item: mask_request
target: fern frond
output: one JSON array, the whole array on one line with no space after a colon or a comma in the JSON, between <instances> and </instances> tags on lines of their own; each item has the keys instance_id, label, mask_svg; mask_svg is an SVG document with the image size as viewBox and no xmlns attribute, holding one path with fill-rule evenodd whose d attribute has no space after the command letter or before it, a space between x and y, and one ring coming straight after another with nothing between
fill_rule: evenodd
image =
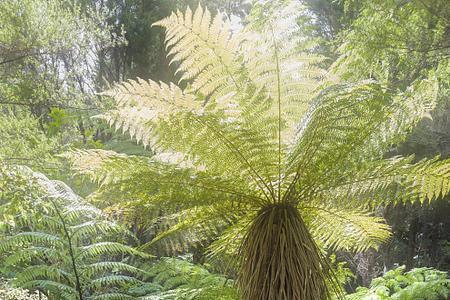
<instances>
[{"instance_id":1,"label":"fern frond","mask_svg":"<svg viewBox=\"0 0 450 300\"><path fill-rule=\"evenodd\" d=\"M365 130L371 134L386 117L386 112L391 98L380 85L371 82L356 85L334 86L329 88L321 93L301 123L297 136L297 140L289 155L287 164L288 168L287 174L301 170L320 171L315 167L319 164L339 160L339 155L351 149L356 141L363 138L365 134L360 130Z\"/></svg>"},{"instance_id":2,"label":"fern frond","mask_svg":"<svg viewBox=\"0 0 450 300\"><path fill-rule=\"evenodd\" d=\"M209 205L199 206L176 213L162 217L158 221L158 228L160 232L156 232L155 237L150 241L140 246L139 249L149 249L153 248L160 249L164 251L156 251L159 253L163 252L167 255L183 251L183 249L188 249L193 245L200 243L201 244L210 239L213 239L219 235L221 231L234 221L231 211L235 211L236 215L240 212L238 207L228 206L227 209L223 208L218 209Z\"/></svg>"},{"instance_id":3,"label":"fern frond","mask_svg":"<svg viewBox=\"0 0 450 300\"><path fill-rule=\"evenodd\" d=\"M316 192L317 195L322 195L328 197L332 195L339 201L345 201L352 202L353 199L356 204L369 204L373 205L383 203L413 202L418 200L422 203L442 197L450 192L450 159L444 160L439 160L439 158L429 159L424 159L416 163L412 163L413 157L404 158L400 157L377 161L368 164L361 168L359 172L343 175L342 180L329 183L328 187L320 188Z\"/></svg>"},{"instance_id":4,"label":"fern frond","mask_svg":"<svg viewBox=\"0 0 450 300\"><path fill-rule=\"evenodd\" d=\"M80 252L76 258L81 261L92 257L96 257L103 254L128 254L138 256L145 258L149 258L153 256L139 251L129 246L116 242L100 242L81 247L80 248Z\"/></svg>"},{"instance_id":5,"label":"fern frond","mask_svg":"<svg viewBox=\"0 0 450 300\"><path fill-rule=\"evenodd\" d=\"M320 202L315 205L309 203L299 207L300 212L304 215L310 231L313 236L319 243L328 249L362 252L371 248L377 249L379 245L388 240L390 236L390 227L384 223L384 218L372 216L374 215L366 210L342 206L338 208L334 206L328 206Z\"/></svg>"},{"instance_id":6,"label":"fern frond","mask_svg":"<svg viewBox=\"0 0 450 300\"><path fill-rule=\"evenodd\" d=\"M183 92L180 88L173 84L157 83L151 80L146 81L139 79L137 82L132 80L116 86L104 94L115 99L118 107L115 111L109 112L100 116L106 120L113 127L117 129L122 128L123 132L129 132L132 138L136 138L138 142L142 141L144 145L154 147L158 139L154 129L155 125L159 119L166 119L168 116L177 112L199 112L201 101L196 97L190 94Z\"/></svg>"},{"instance_id":7,"label":"fern frond","mask_svg":"<svg viewBox=\"0 0 450 300\"><path fill-rule=\"evenodd\" d=\"M13 236L8 237L2 240L0 244L0 252L4 252L9 251L21 246L26 246L32 243L34 243L46 245L53 246L57 247L62 245L63 241L59 237L54 235L41 232L21 232Z\"/></svg>"},{"instance_id":8,"label":"fern frond","mask_svg":"<svg viewBox=\"0 0 450 300\"><path fill-rule=\"evenodd\" d=\"M0 252L6 259L7 267L16 274L15 284L22 287L47 291L59 299L77 299L119 290L125 294L121 289L124 283L137 280L129 280L121 273L144 276L144 272L124 262L134 255L149 259L150 256L123 244L105 241L111 233L130 237L134 236L120 226L105 219L102 211L89 204L77 196L63 183L49 180L41 174L35 173L27 169L22 170L18 167L15 171L24 176L26 183L32 181L30 188L34 196L39 197L41 201L34 203L34 207L14 216L13 223L6 238L0 241ZM18 185L15 189L15 194L30 194L29 190ZM112 261L118 254L123 258L122 262ZM94 289L87 288L91 281L95 283ZM97 284L102 285L100 289L95 289ZM81 270L85 271L80 277ZM21 231L25 229L34 231ZM97 278L101 275L103 279Z\"/></svg>"},{"instance_id":9,"label":"fern frond","mask_svg":"<svg viewBox=\"0 0 450 300\"><path fill-rule=\"evenodd\" d=\"M59 282L48 280L33 280L26 282L23 286L23 288L32 289L38 289L47 290L52 292L58 295L62 294L66 296L68 300L76 299L76 290L72 287L68 285Z\"/></svg>"},{"instance_id":10,"label":"fern frond","mask_svg":"<svg viewBox=\"0 0 450 300\"><path fill-rule=\"evenodd\" d=\"M19 217L21 218L16 218L16 226L21 226L19 227L27 228L32 226L32 224L36 222L36 218L39 218L39 223L43 226L41 227L46 228L52 232L55 232L62 229L62 226L60 222L57 218L50 216L45 216L37 217L35 212L31 213L27 213L29 214L24 213ZM49 210L52 208L46 208Z\"/></svg>"},{"instance_id":11,"label":"fern frond","mask_svg":"<svg viewBox=\"0 0 450 300\"><path fill-rule=\"evenodd\" d=\"M220 299L235 300L239 299L237 291L233 286L233 281L217 274L209 273L204 267L190 263L188 260L164 257L159 261L150 267L149 273L153 275L153 286L157 286L159 291L150 295L138 298L142 300L171 299Z\"/></svg>"},{"instance_id":12,"label":"fern frond","mask_svg":"<svg viewBox=\"0 0 450 300\"><path fill-rule=\"evenodd\" d=\"M41 181L41 184L44 184L47 188L47 196L57 199L63 199L69 203L72 204L82 202L82 199L72 191L72 190L68 185L61 181L55 180L48 180L46 177L45 180Z\"/></svg>"},{"instance_id":13,"label":"fern frond","mask_svg":"<svg viewBox=\"0 0 450 300\"><path fill-rule=\"evenodd\" d=\"M258 189L266 194L266 198L270 198L269 194L274 192L268 183L273 180L275 161L274 156L276 144L269 140L262 130L248 127L243 123L228 121L218 116L211 114L198 115L191 112L177 112L172 110L172 114L165 120L158 119L158 124L146 123L145 127L154 126L153 134L146 139L154 141L154 146L165 150L188 153L187 158L194 162L201 160L203 165L212 172L225 169L230 176L239 177L243 180L250 181L252 185L260 187ZM214 158L220 155L224 159L219 162ZM134 116L130 115L130 120L135 120ZM252 147L256 144L258 148Z\"/></svg>"},{"instance_id":14,"label":"fern frond","mask_svg":"<svg viewBox=\"0 0 450 300\"><path fill-rule=\"evenodd\" d=\"M77 173L87 176L104 187L100 192L104 190L110 193L116 189L124 193L130 191L129 195L147 195L146 201L151 202L157 199L148 196L158 190L163 200L165 194L169 197L174 197L174 191L185 199L176 205L185 205L192 203L191 206L198 205L203 201L207 200L206 196L213 192L219 196L232 197L250 202L257 202L262 200L236 179L220 177L211 177L209 173L197 168L184 166L183 161L179 164L165 163L159 160L143 157L122 155L111 151L97 150L75 151L66 153L65 157L71 161L73 168ZM206 197L201 197L198 193L204 193ZM187 202L188 199L193 202Z\"/></svg>"},{"instance_id":15,"label":"fern frond","mask_svg":"<svg viewBox=\"0 0 450 300\"><path fill-rule=\"evenodd\" d=\"M47 247L30 246L30 247L20 249L20 250L13 253L6 257L4 261L5 265L14 266L18 265L21 263L31 263L33 259L44 259L44 258L48 261L52 262L56 261L61 260L61 256L63 253L59 250Z\"/></svg>"},{"instance_id":16,"label":"fern frond","mask_svg":"<svg viewBox=\"0 0 450 300\"><path fill-rule=\"evenodd\" d=\"M65 210L63 211L62 216L69 222L75 222L84 218L98 218L105 217L104 213L99 209L93 206L86 203L71 203L71 204L67 206Z\"/></svg>"},{"instance_id":17,"label":"fern frond","mask_svg":"<svg viewBox=\"0 0 450 300\"><path fill-rule=\"evenodd\" d=\"M252 221L256 215L256 211L250 211L245 215L241 215L235 214L238 216L237 220L230 224L221 232L220 236L209 245L207 254L209 258L213 259L217 257L226 256L233 256L238 255L240 246L241 245L249 225Z\"/></svg>"},{"instance_id":18,"label":"fern frond","mask_svg":"<svg viewBox=\"0 0 450 300\"><path fill-rule=\"evenodd\" d=\"M120 175L118 172L110 174L109 168L106 167L106 162L112 165L113 158L117 158L118 162L121 157L126 157L125 155L121 155L113 151L94 149L89 150L84 150L68 151L62 154L62 157L66 159L70 162L71 168L76 174L85 176L95 183L100 184L114 182L113 179ZM129 168L126 167L130 164L128 162L123 164L118 164L117 169L126 168L123 173L128 173ZM116 168L110 168L114 170Z\"/></svg>"},{"instance_id":19,"label":"fern frond","mask_svg":"<svg viewBox=\"0 0 450 300\"><path fill-rule=\"evenodd\" d=\"M77 240L82 240L87 237L98 235L121 234L133 238L135 238L129 231L122 226L114 222L106 220L94 220L92 221L88 221L81 224L75 225L70 227L70 231L72 232L72 239Z\"/></svg>"},{"instance_id":20,"label":"fern frond","mask_svg":"<svg viewBox=\"0 0 450 300\"><path fill-rule=\"evenodd\" d=\"M89 300L122 300L137 299L134 297L126 294L120 293L102 293L104 294L96 295L95 295L89 298Z\"/></svg>"},{"instance_id":21,"label":"fern frond","mask_svg":"<svg viewBox=\"0 0 450 300\"><path fill-rule=\"evenodd\" d=\"M297 21L305 9L298 2L292 1L282 7L274 8L278 4L269 4L261 10L267 13L256 16L245 29L248 37L243 44L242 50L246 67L249 72L249 76L258 87L265 89L268 96L273 99L272 112L277 115L280 121L279 129L282 133L283 143L288 142L293 133L294 125L306 111L311 100L314 96L317 88L320 84L325 72L318 67L323 58L317 55L313 55L308 47L312 49L312 45L307 46L306 39L302 34Z\"/></svg>"},{"instance_id":22,"label":"fern frond","mask_svg":"<svg viewBox=\"0 0 450 300\"><path fill-rule=\"evenodd\" d=\"M289 154L288 166L295 169L288 169L287 173L302 169L303 176L309 176L307 170L311 170L317 178L317 172L323 172L323 176L338 176L331 170L322 170L318 165L329 166L334 166L337 172L341 172L342 165L360 164L362 160L380 159L387 148L403 140L406 133L433 108L437 88L434 80L420 82L412 93L394 95L378 84L371 82L341 86L334 86L326 90L318 97L317 102L303 120L299 130L296 145Z\"/></svg>"},{"instance_id":23,"label":"fern frond","mask_svg":"<svg viewBox=\"0 0 450 300\"><path fill-rule=\"evenodd\" d=\"M27 282L31 282L35 280L50 280L56 282L63 282L69 285L73 286L75 280L72 274L66 271L54 266L42 265L34 265L29 267L24 271L19 273L15 280L15 284L22 286L26 286Z\"/></svg>"},{"instance_id":24,"label":"fern frond","mask_svg":"<svg viewBox=\"0 0 450 300\"><path fill-rule=\"evenodd\" d=\"M267 139L262 132L248 128L244 124L237 122L227 122L212 114L206 114L202 116L196 116L192 114L186 114L179 118L175 116L169 122L161 124L161 140L166 146L180 152L190 154L190 158L194 161L201 161L210 173L223 173L222 177L238 178L246 183L254 189L256 193L262 193L268 202L274 197L274 189L270 184L276 172L276 159L273 155L276 151L276 144ZM260 146L256 149L254 145ZM221 160L216 159L221 156Z\"/></svg>"},{"instance_id":25,"label":"fern frond","mask_svg":"<svg viewBox=\"0 0 450 300\"><path fill-rule=\"evenodd\" d=\"M124 275L106 275L108 276L103 276L95 279L90 282L89 287L98 289L103 288L109 286L120 286L126 284L133 283L137 283L141 282L137 279L133 277Z\"/></svg>"},{"instance_id":26,"label":"fern frond","mask_svg":"<svg viewBox=\"0 0 450 300\"><path fill-rule=\"evenodd\" d=\"M140 275L144 275L147 273L140 269L125 263L114 261L103 261L91 264L90 264L83 267L82 270L83 274L90 277L97 274L107 272L107 271L112 272L126 272L129 274Z\"/></svg>"},{"instance_id":27,"label":"fern frond","mask_svg":"<svg viewBox=\"0 0 450 300\"><path fill-rule=\"evenodd\" d=\"M241 66L238 59L239 51L239 45L241 40L239 35L231 33L230 22L225 16L219 13L213 18L208 10L199 6L194 13L188 8L184 14L179 11L164 19L153 24L166 28L166 46L169 50L168 57L171 57L171 63L178 62L177 72L181 73L181 80L192 80L192 87L193 91L215 99L222 97L242 87L240 80L240 70Z\"/></svg>"}]
</instances>

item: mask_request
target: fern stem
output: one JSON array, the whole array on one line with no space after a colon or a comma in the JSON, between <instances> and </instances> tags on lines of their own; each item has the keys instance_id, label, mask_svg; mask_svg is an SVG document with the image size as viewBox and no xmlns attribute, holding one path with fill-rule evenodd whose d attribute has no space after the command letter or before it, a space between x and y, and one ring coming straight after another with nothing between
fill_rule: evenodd
<instances>
[{"instance_id":1,"label":"fern stem","mask_svg":"<svg viewBox=\"0 0 450 300\"><path fill-rule=\"evenodd\" d=\"M306 169L306 168L315 155L315 154L319 149L322 144L323 140L325 139L325 135L322 135L319 142L317 144L318 146L314 149L311 148L314 146L313 140L314 141L317 133L320 132L320 128L317 125L314 129L312 137L311 137L306 149L304 152L304 157L306 157L306 154L309 153L309 150L312 149L312 154L308 155L307 159L301 159L299 163L298 164L294 178L291 182L283 198L289 198L290 194L292 193L292 189L293 189L300 178L300 170L302 169ZM340 114L343 112L344 108L340 108L342 109L339 109ZM356 104L351 104L347 107L351 107ZM337 119L333 120L336 121Z\"/></svg>"},{"instance_id":2,"label":"fern stem","mask_svg":"<svg viewBox=\"0 0 450 300\"><path fill-rule=\"evenodd\" d=\"M225 136L222 132L213 126L210 125L194 115L193 116L194 120L206 127L211 129L217 135L222 139L223 139L228 148L233 151L233 152L244 164L248 166L250 175L257 185L261 190L270 203L270 198L267 194L265 190L266 188L270 193L273 200L276 200L274 193L274 191L270 188L266 182L261 176L253 167L247 159L231 140ZM260 185L259 181L264 185L265 186Z\"/></svg>"},{"instance_id":3,"label":"fern stem","mask_svg":"<svg viewBox=\"0 0 450 300\"><path fill-rule=\"evenodd\" d=\"M76 265L75 257L74 253L73 248L71 237L66 224L65 220L61 214L56 204L53 200L49 199L53 205L58 216L63 226L64 233L68 242L68 248L74 274L76 281L76 289L78 293L79 299L80 300L84 300L83 297L83 293L81 284L80 279Z\"/></svg>"},{"instance_id":4,"label":"fern stem","mask_svg":"<svg viewBox=\"0 0 450 300\"><path fill-rule=\"evenodd\" d=\"M241 197L250 200L256 201L261 204L264 204L264 199L261 198L256 196L253 196L235 191L227 189L222 188L217 186L209 186L198 184L191 183L187 182L177 181L159 180L155 182L158 183L173 185L184 185L188 186L216 192L219 192L227 194L238 197Z\"/></svg>"},{"instance_id":5,"label":"fern stem","mask_svg":"<svg viewBox=\"0 0 450 300\"><path fill-rule=\"evenodd\" d=\"M274 53L276 65L277 83L277 91L278 113L278 194L277 196L278 202L281 202L281 88L280 65L278 51L278 45L276 41L275 36L272 25L270 23L271 34L272 32L272 38L274 49Z\"/></svg>"}]
</instances>

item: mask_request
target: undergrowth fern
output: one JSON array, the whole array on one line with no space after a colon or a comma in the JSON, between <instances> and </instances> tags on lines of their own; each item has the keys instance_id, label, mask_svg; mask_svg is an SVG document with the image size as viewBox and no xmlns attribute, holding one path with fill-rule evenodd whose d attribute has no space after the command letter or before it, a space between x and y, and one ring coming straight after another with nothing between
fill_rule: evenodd
<instances>
[{"instance_id":1,"label":"undergrowth fern","mask_svg":"<svg viewBox=\"0 0 450 300\"><path fill-rule=\"evenodd\" d=\"M130 299L123 287L127 284L139 282L145 276L145 272L131 265L132 256L149 258L147 254L142 253L123 243L134 238L129 232L117 224L107 220L102 212L78 197L63 183L49 180L44 176L25 168L15 168L9 173L1 174L0 179L3 184L13 174L21 174L30 181L29 189L36 191L32 198L33 206L16 213L9 223L4 223L0 243L0 254L3 268L15 276L13 283L17 286L31 290L38 290L52 299L74 299L78 300L95 299ZM29 195L19 186L14 187L16 197L26 199ZM2 202L9 200L3 195Z\"/></svg>"},{"instance_id":2,"label":"undergrowth fern","mask_svg":"<svg viewBox=\"0 0 450 300\"><path fill-rule=\"evenodd\" d=\"M404 266L389 271L381 277L373 279L369 288L361 287L357 289L356 293L348 295L345 299L350 300L386 300L390 299L405 300L413 299L432 300L446 300L450 295L450 280L446 272L441 271L430 268L416 268L406 272Z\"/></svg>"},{"instance_id":3,"label":"undergrowth fern","mask_svg":"<svg viewBox=\"0 0 450 300\"><path fill-rule=\"evenodd\" d=\"M211 273L206 268L194 264L183 258L170 258L166 257L148 267L142 267L148 274L151 283L131 288L130 291L135 297L146 295L143 299L149 300L164 299L193 300L207 300L211 299L234 300L240 299L233 280L227 279L223 276Z\"/></svg>"}]
</instances>

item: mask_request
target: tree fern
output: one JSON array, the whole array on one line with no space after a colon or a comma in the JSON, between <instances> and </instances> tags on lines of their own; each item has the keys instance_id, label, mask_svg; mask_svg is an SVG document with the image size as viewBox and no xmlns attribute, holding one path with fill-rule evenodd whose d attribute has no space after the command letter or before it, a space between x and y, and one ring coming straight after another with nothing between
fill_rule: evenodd
<instances>
[{"instance_id":1,"label":"tree fern","mask_svg":"<svg viewBox=\"0 0 450 300\"><path fill-rule=\"evenodd\" d=\"M159 299L169 299L192 300L212 299L216 298L220 299L229 300L239 299L239 297L233 281L226 278L220 275L210 273L205 267L193 264L186 258L171 258L165 257L148 267L143 267L148 273L152 283L148 285L132 287L130 290L135 297L144 296L141 298L146 300Z\"/></svg>"},{"instance_id":2,"label":"tree fern","mask_svg":"<svg viewBox=\"0 0 450 300\"><path fill-rule=\"evenodd\" d=\"M131 234L115 223L106 220L104 214L78 197L66 186L59 182L49 180L43 176L25 169L30 181L34 181L35 188L40 189L35 196L41 196L40 200L35 202L33 209L16 214L14 218L14 223L5 226L5 233L0 242L0 254L4 259L6 267L17 274L13 284L31 290L38 290L50 297L58 297L58 299L124 299L127 295L122 286L129 283L141 282L138 278L143 278L145 272L129 264L129 257L134 256L149 257L147 255L119 242L109 242L108 238L118 237L124 239L133 238ZM15 186L16 193L21 194L20 186Z\"/></svg>"},{"instance_id":3,"label":"tree fern","mask_svg":"<svg viewBox=\"0 0 450 300\"><path fill-rule=\"evenodd\" d=\"M200 7L195 11L177 12L155 24L166 28L166 41L170 60L175 63L185 90L173 83L167 84L139 79L120 84L105 93L116 100L116 109L101 116L118 129L128 132L139 141L159 153L172 153L178 160L162 161L157 157L146 159L98 151L69 153L80 173L88 173L109 186L136 192L152 202L194 212L207 206L216 212L202 218L194 213L183 222L191 225L232 216L237 218L217 249L223 249L227 241L236 241L242 258L239 284L243 299L325 299L331 294L326 281L335 281L315 241L326 247L360 251L375 246L389 237L388 228L381 219L372 215L369 209L384 203L397 202L430 201L449 192L450 160L431 159L415 162L413 158L384 158L384 153L403 140L405 136L434 106L439 83L433 76L416 82L405 91L396 91L376 82L366 81L355 83L324 80L324 72L316 66L323 58L314 56L308 48L301 45L302 37L294 21L300 8L293 3L283 7L266 3L263 8L257 5L244 29L233 33L225 16L211 16L208 10Z\"/></svg>"}]
</instances>

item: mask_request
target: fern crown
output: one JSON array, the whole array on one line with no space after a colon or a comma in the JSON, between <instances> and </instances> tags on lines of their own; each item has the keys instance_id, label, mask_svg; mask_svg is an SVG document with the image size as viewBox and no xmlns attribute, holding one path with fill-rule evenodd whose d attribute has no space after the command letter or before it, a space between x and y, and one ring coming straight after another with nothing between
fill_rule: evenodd
<instances>
[{"instance_id":1,"label":"fern crown","mask_svg":"<svg viewBox=\"0 0 450 300\"><path fill-rule=\"evenodd\" d=\"M179 78L178 85L139 79L121 83L104 93L115 100L117 108L102 115L111 126L128 133L138 141L160 153L171 153L176 159L163 161L157 158L130 157L106 151L73 152L68 154L79 172L91 175L105 186L119 185L148 198L158 190L159 196L154 196L148 201L164 201L184 208L196 217L193 223L204 222L234 214L240 219L228 233L232 236L239 235L256 211L266 205L283 203L297 207L315 237L325 246L361 250L374 247L389 236L388 229L381 219L370 215L369 208L383 203L434 200L450 191L450 161L435 159L415 161L413 157L384 158L383 154L394 145L404 140L406 135L435 105L439 85L433 76L414 82L406 91L394 91L379 83L371 81L352 83L327 78L327 73L319 67L324 58L313 54L314 45L301 35L301 30L295 21L301 9L292 4L270 11L270 18L257 11L252 14L247 25L240 32L232 32L229 20L222 14L213 15L201 6L194 11L177 12L153 25L165 28L168 56Z\"/></svg>"}]
</instances>

